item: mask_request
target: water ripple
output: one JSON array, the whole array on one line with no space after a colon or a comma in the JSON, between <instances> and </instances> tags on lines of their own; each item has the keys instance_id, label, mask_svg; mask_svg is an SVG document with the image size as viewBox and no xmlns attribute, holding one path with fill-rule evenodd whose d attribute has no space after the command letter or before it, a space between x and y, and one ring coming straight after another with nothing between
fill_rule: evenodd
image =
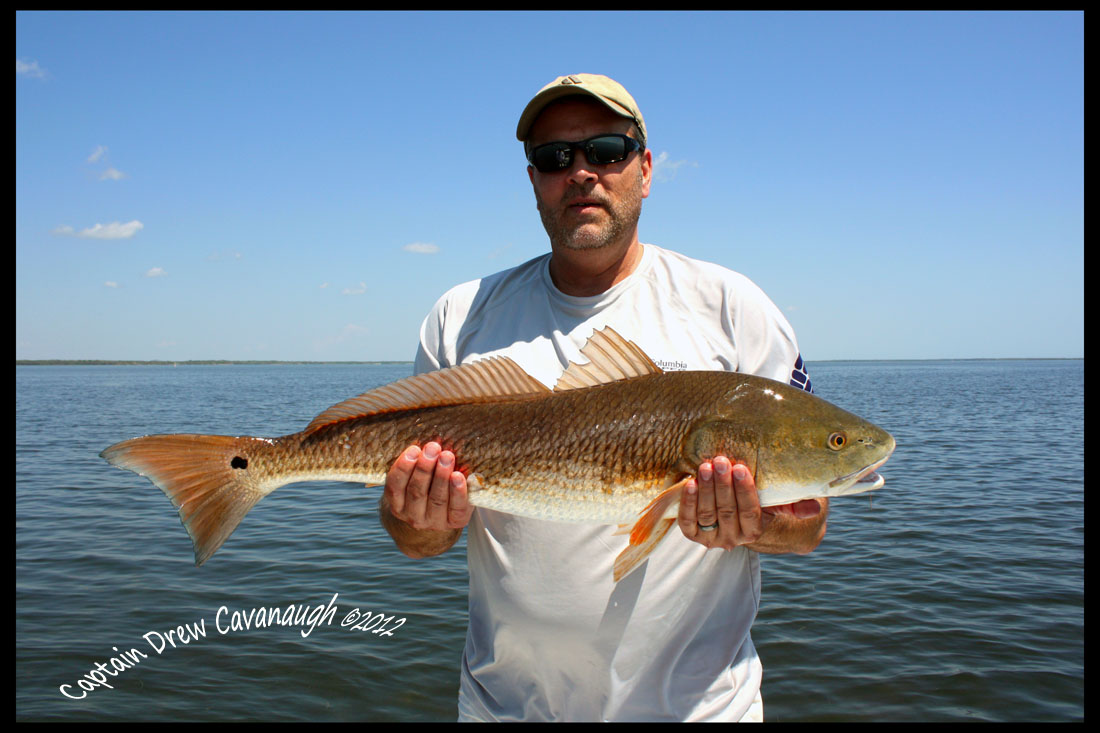
<instances>
[{"instance_id":1,"label":"water ripple","mask_svg":"<svg viewBox=\"0 0 1100 733\"><path fill-rule=\"evenodd\" d=\"M412 562L399 553L376 522L378 489L336 483L286 486L251 512L222 553L195 569L190 542L166 498L145 480L108 466L97 457L101 448L127 436L166 431L277 435L295 431L335 401L408 374L408 366L290 365L201 367L17 367L16 494L16 717L20 720L127 720L422 721L454 719L467 609L464 541L442 557ZM883 425L898 438L899 449L883 470L888 484L873 496L833 500L825 543L810 556L762 556L762 607L752 635L763 660L765 715L770 721L1049 721L1083 719L1084 515L1083 361L835 363L810 365L818 393ZM218 610L324 606L336 594L341 617L352 609L407 619L391 637L341 627L338 619L303 636L299 628L274 626L222 633L215 627ZM82 700L67 700L58 691L119 652L142 648L149 656ZM144 637L205 620L207 636L155 653Z\"/></svg>"}]
</instances>

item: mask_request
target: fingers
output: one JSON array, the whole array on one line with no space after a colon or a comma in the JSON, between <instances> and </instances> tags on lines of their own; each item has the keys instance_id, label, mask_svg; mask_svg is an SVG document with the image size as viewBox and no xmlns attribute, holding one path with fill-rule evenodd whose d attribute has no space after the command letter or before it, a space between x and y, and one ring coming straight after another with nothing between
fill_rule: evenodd
<instances>
[{"instance_id":1,"label":"fingers","mask_svg":"<svg viewBox=\"0 0 1100 733\"><path fill-rule=\"evenodd\" d=\"M678 524L685 537L695 540L699 532L698 513L698 488L697 479L689 479L685 484L681 496L678 518Z\"/></svg>"},{"instance_id":2,"label":"fingers","mask_svg":"<svg viewBox=\"0 0 1100 733\"><path fill-rule=\"evenodd\" d=\"M751 543L758 540L763 531L762 520L762 513L754 480L746 466L738 465L732 468L734 488L736 495L736 511L744 543Z\"/></svg>"},{"instance_id":3,"label":"fingers","mask_svg":"<svg viewBox=\"0 0 1100 733\"><path fill-rule=\"evenodd\" d=\"M446 515L447 499L447 491L450 469L453 464L453 457L446 467L441 459L441 448L437 443L429 442L424 447L416 463L406 491L406 507L414 528L423 529L440 524L440 517Z\"/></svg>"},{"instance_id":4,"label":"fingers","mask_svg":"<svg viewBox=\"0 0 1100 733\"><path fill-rule=\"evenodd\" d=\"M465 527L469 523L474 507L468 503L468 496L465 475L458 471L450 473L449 486L449 502L447 516L448 527L454 529Z\"/></svg>"},{"instance_id":5,"label":"fingers","mask_svg":"<svg viewBox=\"0 0 1100 733\"><path fill-rule=\"evenodd\" d=\"M454 452L442 450L438 443L429 442L422 448L411 446L395 461L387 475L385 491L391 514L418 530L437 530L462 528L467 524L473 509L468 502L465 476L455 469Z\"/></svg>"},{"instance_id":6,"label":"fingers","mask_svg":"<svg viewBox=\"0 0 1100 733\"><path fill-rule=\"evenodd\" d=\"M404 514L405 506L406 487L411 477L417 461L421 454L420 448L414 445L409 447L394 463L388 472L384 491L385 497L391 512L395 516L400 517Z\"/></svg>"},{"instance_id":7,"label":"fingers","mask_svg":"<svg viewBox=\"0 0 1100 733\"><path fill-rule=\"evenodd\" d=\"M697 480L688 482L682 495L678 521L682 531L687 538L710 547L720 547L727 549L757 541L764 530L764 520L753 477L743 464L732 465L725 456L719 456L700 465Z\"/></svg>"}]
</instances>

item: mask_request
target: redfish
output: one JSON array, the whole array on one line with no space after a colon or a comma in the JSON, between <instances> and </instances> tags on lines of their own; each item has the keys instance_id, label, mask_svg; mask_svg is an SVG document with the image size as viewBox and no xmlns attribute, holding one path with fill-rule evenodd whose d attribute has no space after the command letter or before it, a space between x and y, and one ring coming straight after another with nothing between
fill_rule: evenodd
<instances>
[{"instance_id":1,"label":"redfish","mask_svg":"<svg viewBox=\"0 0 1100 733\"><path fill-rule=\"evenodd\" d=\"M896 448L891 435L867 421L801 389L753 375L715 371L664 372L638 347L607 328L594 334L581 352L587 362L570 364L552 391L507 357L496 357L403 379L332 406L316 417L302 432L275 438L186 434L151 435L116 443L99 454L110 463L148 478L171 499L194 543L196 564L201 565L223 544L255 503L281 486L302 481L348 481L380 486L393 462L407 446L435 441L456 455L456 468L467 476L469 502L475 506L544 520L615 524L630 538L615 563L616 582L640 564L674 525L682 488L701 463L721 454L746 465L753 474L762 507L857 493L881 487L885 481L876 472Z\"/></svg>"}]
</instances>

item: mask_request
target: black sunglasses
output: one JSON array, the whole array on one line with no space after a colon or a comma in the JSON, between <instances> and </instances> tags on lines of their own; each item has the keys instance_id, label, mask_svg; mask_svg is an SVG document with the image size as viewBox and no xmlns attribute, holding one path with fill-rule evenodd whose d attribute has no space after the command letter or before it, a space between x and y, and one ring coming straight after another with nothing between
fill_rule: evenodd
<instances>
[{"instance_id":1,"label":"black sunglasses","mask_svg":"<svg viewBox=\"0 0 1100 733\"><path fill-rule=\"evenodd\" d=\"M622 161L634 150L644 150L644 145L635 139L624 134L606 134L576 142L557 141L535 147L529 153L528 160L539 172L546 173L556 172L571 167L573 160L573 150L582 150L589 164L594 165L606 165Z\"/></svg>"}]
</instances>

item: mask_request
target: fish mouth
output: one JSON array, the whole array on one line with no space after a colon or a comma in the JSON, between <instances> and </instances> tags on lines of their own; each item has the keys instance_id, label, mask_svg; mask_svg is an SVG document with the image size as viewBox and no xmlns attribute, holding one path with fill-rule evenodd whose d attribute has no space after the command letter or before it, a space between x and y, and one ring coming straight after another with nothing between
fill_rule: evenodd
<instances>
[{"instance_id":1,"label":"fish mouth","mask_svg":"<svg viewBox=\"0 0 1100 733\"><path fill-rule=\"evenodd\" d=\"M884 464L892 454L893 447L890 452L877 461L867 466L840 477L830 482L828 487L833 488L845 486L858 487L858 491L863 491L881 488L885 484L885 479L875 471Z\"/></svg>"},{"instance_id":2,"label":"fish mouth","mask_svg":"<svg viewBox=\"0 0 1100 733\"><path fill-rule=\"evenodd\" d=\"M858 478L851 486L859 491L866 491L881 488L885 483L884 477L872 470Z\"/></svg>"}]
</instances>

